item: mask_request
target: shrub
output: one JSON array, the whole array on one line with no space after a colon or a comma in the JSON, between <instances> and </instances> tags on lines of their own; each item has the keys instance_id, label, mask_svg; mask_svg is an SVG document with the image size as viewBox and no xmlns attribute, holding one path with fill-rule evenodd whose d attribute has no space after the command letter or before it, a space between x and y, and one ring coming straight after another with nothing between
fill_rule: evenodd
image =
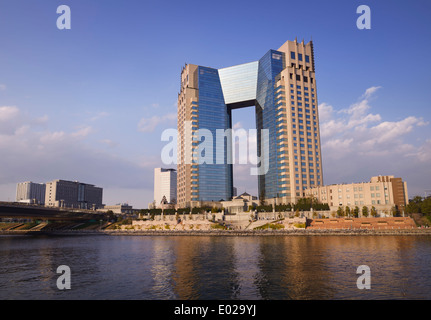
<instances>
[{"instance_id":1,"label":"shrub","mask_svg":"<svg viewBox=\"0 0 431 320\"><path fill-rule=\"evenodd\" d=\"M305 228L305 223L296 223L293 225L297 228Z\"/></svg>"}]
</instances>

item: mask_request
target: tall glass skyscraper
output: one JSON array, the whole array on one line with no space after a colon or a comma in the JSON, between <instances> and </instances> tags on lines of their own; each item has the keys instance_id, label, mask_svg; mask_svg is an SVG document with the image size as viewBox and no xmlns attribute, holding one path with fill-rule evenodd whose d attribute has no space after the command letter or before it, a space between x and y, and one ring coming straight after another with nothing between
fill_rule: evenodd
<instances>
[{"instance_id":1,"label":"tall glass skyscraper","mask_svg":"<svg viewBox=\"0 0 431 320\"><path fill-rule=\"evenodd\" d=\"M181 88L178 97L177 195L179 207L199 206L202 202L228 200L233 196L233 181L231 144L227 142L229 135L220 144L216 138L218 132L228 132L232 127L232 109L254 106L256 114L257 146L260 167L266 168L263 174L258 175L259 196L266 199L277 198L279 203L291 203L304 195L304 190L308 188L323 185L323 178L315 74L313 45L311 41L306 44L295 41L286 41L278 50L269 50L260 60L235 66L219 69L187 64L181 71Z\"/></svg>"}]
</instances>

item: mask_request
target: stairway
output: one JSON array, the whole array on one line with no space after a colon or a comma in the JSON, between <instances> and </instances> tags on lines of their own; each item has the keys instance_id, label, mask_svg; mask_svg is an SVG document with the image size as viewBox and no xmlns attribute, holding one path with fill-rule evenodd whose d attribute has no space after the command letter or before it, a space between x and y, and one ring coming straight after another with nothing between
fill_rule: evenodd
<instances>
[{"instance_id":1,"label":"stairway","mask_svg":"<svg viewBox=\"0 0 431 320\"><path fill-rule=\"evenodd\" d=\"M252 230L257 227L263 226L263 225L272 223L278 220L258 220L253 222L247 226L246 230Z\"/></svg>"},{"instance_id":2,"label":"stairway","mask_svg":"<svg viewBox=\"0 0 431 320\"><path fill-rule=\"evenodd\" d=\"M42 222L40 223L34 227L28 230L31 231L39 231L44 228L44 227L48 225L48 223L46 222Z\"/></svg>"}]
</instances>

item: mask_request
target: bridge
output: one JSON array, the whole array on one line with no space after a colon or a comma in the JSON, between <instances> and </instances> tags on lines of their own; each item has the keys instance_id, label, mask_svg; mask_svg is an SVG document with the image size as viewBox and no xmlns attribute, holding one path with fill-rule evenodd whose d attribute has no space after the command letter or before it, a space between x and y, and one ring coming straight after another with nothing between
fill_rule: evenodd
<instances>
[{"instance_id":1,"label":"bridge","mask_svg":"<svg viewBox=\"0 0 431 320\"><path fill-rule=\"evenodd\" d=\"M98 220L104 218L104 213L91 210L76 209L70 208L53 208L36 205L30 205L17 203L5 202L0 202L0 218L20 218L29 219L52 220L70 221L87 220Z\"/></svg>"}]
</instances>

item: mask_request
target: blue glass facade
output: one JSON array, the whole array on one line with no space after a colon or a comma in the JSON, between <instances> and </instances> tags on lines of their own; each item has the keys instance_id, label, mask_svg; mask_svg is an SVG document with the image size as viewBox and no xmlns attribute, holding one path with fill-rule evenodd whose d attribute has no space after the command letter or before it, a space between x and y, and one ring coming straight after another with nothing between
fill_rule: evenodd
<instances>
[{"instance_id":1,"label":"blue glass facade","mask_svg":"<svg viewBox=\"0 0 431 320\"><path fill-rule=\"evenodd\" d=\"M222 86L225 103L229 105L238 104L243 104L244 102L253 103L256 98L258 67L259 61L253 62L227 68L219 69L219 73Z\"/></svg>"},{"instance_id":2,"label":"blue glass facade","mask_svg":"<svg viewBox=\"0 0 431 320\"><path fill-rule=\"evenodd\" d=\"M199 146L195 149L202 162L204 158L212 157L211 163L199 163L199 187L192 190L192 200L211 201L227 200L231 198L233 193L233 173L232 165L227 160L227 142L223 146L215 144L216 130L221 129L225 130L231 128L231 110L237 102L246 101L255 105L256 111L256 127L258 135L258 156L261 160L260 166L268 165L268 173L258 176L259 192L264 193L266 198L276 197L281 191L276 182L279 174L277 162L277 157L281 155L277 150L276 143L270 143L276 141L276 115L274 99L275 95L275 78L283 69L283 53L271 49L259 61L234 67L223 69L219 75L219 70L200 66L198 70L199 103L198 112L198 128L209 130L214 140L212 155L205 154L204 138L199 137ZM217 163L216 154L223 152L224 164ZM267 129L269 134L265 140L261 133L261 129ZM269 154L260 154L260 150L264 150L264 145L268 146ZM225 100L231 103L226 104Z\"/></svg>"},{"instance_id":3,"label":"blue glass facade","mask_svg":"<svg viewBox=\"0 0 431 320\"><path fill-rule=\"evenodd\" d=\"M277 194L281 192L277 183L279 173L277 159L281 153L277 150L276 137L276 125L277 123L275 105L275 79L284 68L283 64L284 60L284 53L273 50L269 50L259 61L258 75L257 80L256 106L256 128L258 132L257 147L258 147L258 156L262 156L259 152L265 149L263 145L267 144L270 153L264 155L262 161L266 162L268 167L268 172L264 175L258 175L259 193L267 198L277 197ZM261 136L262 129L266 129L269 131L268 140Z\"/></svg>"},{"instance_id":4,"label":"blue glass facade","mask_svg":"<svg viewBox=\"0 0 431 320\"><path fill-rule=\"evenodd\" d=\"M214 147L212 151L207 149L208 144L204 144L204 138L200 138L200 142L197 148L198 157L203 161L203 158L207 159L209 163L199 163L199 192L192 192L192 200L207 201L213 201L228 200L233 196L232 165L227 162L227 143L221 146L216 144L216 130L231 128L231 112L225 103L218 70L205 67L198 67L198 73L199 100L198 117L199 129L205 129L211 132L213 140L209 146ZM217 154L223 154L223 163L217 163ZM205 154L205 152L210 152L210 154Z\"/></svg>"}]
</instances>

